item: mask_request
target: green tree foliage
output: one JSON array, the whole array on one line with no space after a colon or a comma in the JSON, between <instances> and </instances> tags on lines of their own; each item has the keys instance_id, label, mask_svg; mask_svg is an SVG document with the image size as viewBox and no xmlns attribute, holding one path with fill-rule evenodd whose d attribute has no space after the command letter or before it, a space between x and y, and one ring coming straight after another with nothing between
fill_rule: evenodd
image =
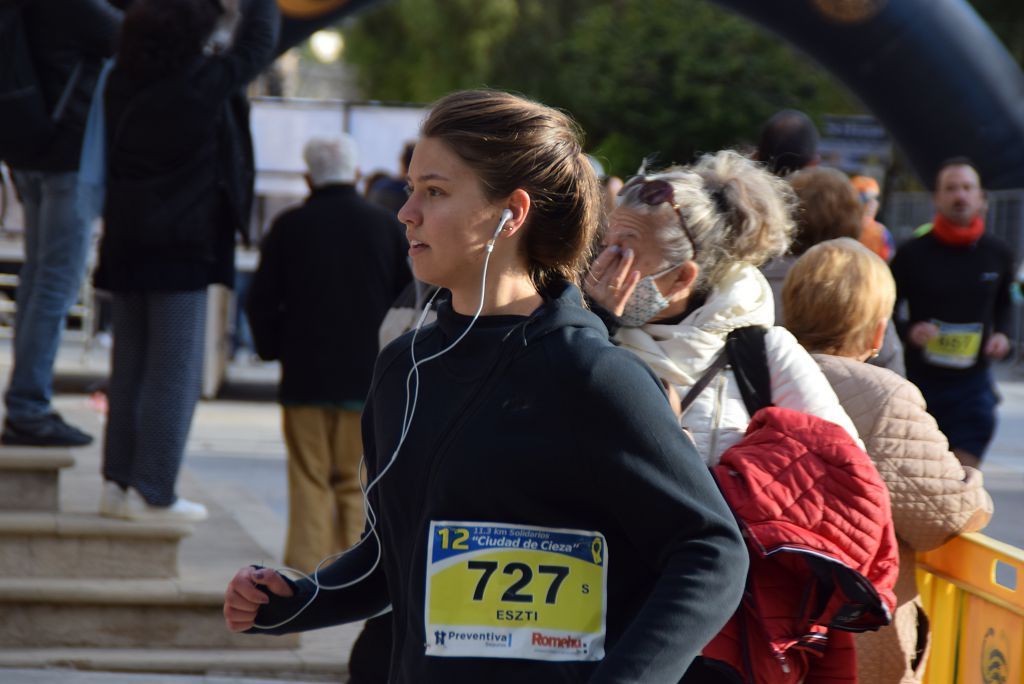
<instances>
[{"instance_id":1,"label":"green tree foliage","mask_svg":"<svg viewBox=\"0 0 1024 684\"><path fill-rule=\"evenodd\" d=\"M650 0L643 2L609 2L593 8L569 36L567 58L559 76L568 108L575 112L616 171L634 168L641 157L656 151L662 161L687 161L696 153L755 140L762 122L779 108L794 107L817 113L852 110L844 94L819 68L800 57L780 39L745 20L702 0Z\"/></svg>"},{"instance_id":2,"label":"green tree foliage","mask_svg":"<svg viewBox=\"0 0 1024 684\"><path fill-rule=\"evenodd\" d=\"M370 99L421 102L428 102L449 91L480 86L488 81L493 70L493 53L518 25L518 2L514 0L395 0L374 11L362 15L346 30L347 60L358 67L360 86Z\"/></svg>"},{"instance_id":3,"label":"green tree foliage","mask_svg":"<svg viewBox=\"0 0 1024 684\"><path fill-rule=\"evenodd\" d=\"M643 158L654 153L662 163L689 161L696 153L754 141L763 120L782 107L796 107L814 114L859 110L847 94L818 67L796 53L779 38L705 0L397 0L380 11L366 14L346 31L349 61L357 64L365 94L370 98L427 101L456 88L488 86L515 90L572 112L587 131L589 147L618 175L631 173Z\"/></svg>"}]
</instances>

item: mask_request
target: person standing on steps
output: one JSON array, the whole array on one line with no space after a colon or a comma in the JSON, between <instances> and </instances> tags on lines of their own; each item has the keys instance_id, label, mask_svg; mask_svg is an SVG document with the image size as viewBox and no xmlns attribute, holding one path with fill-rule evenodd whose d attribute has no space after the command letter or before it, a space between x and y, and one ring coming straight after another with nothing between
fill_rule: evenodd
<instances>
[{"instance_id":1,"label":"person standing on steps","mask_svg":"<svg viewBox=\"0 0 1024 684\"><path fill-rule=\"evenodd\" d=\"M112 292L114 336L102 470L104 485L100 508L102 515L139 520L202 520L208 515L205 506L177 496L176 485L201 384L208 285L233 283L235 235L248 224L252 189L251 144L242 88L270 63L280 21L275 0L154 0L135 0L126 11L117 65L110 74L105 94L108 167L104 225L95 280L97 288Z\"/></svg>"},{"instance_id":2,"label":"person standing on steps","mask_svg":"<svg viewBox=\"0 0 1024 684\"><path fill-rule=\"evenodd\" d=\"M77 298L85 273L95 215L87 215L83 195L92 191L80 181L79 165L86 120L103 60L115 52L122 14L103 0L33 0L3 10L20 12L35 75L55 125L49 138L41 148L26 158L7 159L25 215L24 247L25 259L19 273L12 351L13 362L4 400L6 410L0 444L52 447L86 445L94 441L90 435L64 421L51 405L54 366L67 314ZM2 120L0 126L17 125Z\"/></svg>"}]
</instances>

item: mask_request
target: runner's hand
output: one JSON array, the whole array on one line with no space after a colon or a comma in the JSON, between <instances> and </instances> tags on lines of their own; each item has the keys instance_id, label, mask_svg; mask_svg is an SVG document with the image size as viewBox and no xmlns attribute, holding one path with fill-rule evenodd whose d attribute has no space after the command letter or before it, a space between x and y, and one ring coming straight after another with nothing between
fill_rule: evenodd
<instances>
[{"instance_id":1,"label":"runner's hand","mask_svg":"<svg viewBox=\"0 0 1024 684\"><path fill-rule=\"evenodd\" d=\"M589 272L585 278L585 289L587 294L598 304L616 316L621 316L628 301L640 279L640 272L631 269L635 260L633 251L613 244L604 249L597 259L592 264Z\"/></svg>"},{"instance_id":2,"label":"runner's hand","mask_svg":"<svg viewBox=\"0 0 1024 684\"><path fill-rule=\"evenodd\" d=\"M987 341L985 345L984 352L987 357L994 360L999 360L1005 358L1010 349L1010 344L1006 335L996 332Z\"/></svg>"},{"instance_id":3,"label":"runner's hand","mask_svg":"<svg viewBox=\"0 0 1024 684\"><path fill-rule=\"evenodd\" d=\"M256 585L263 585L272 593L279 596L288 597L293 595L292 589L278 573L270 569L247 566L238 571L229 584L225 593L223 612L228 629L234 632L241 632L250 629L254 625L258 609L262 605L269 603L270 599Z\"/></svg>"},{"instance_id":4,"label":"runner's hand","mask_svg":"<svg viewBox=\"0 0 1024 684\"><path fill-rule=\"evenodd\" d=\"M933 338L939 334L939 327L929 322L917 322L910 328L908 336L909 341L916 346L922 348Z\"/></svg>"}]
</instances>

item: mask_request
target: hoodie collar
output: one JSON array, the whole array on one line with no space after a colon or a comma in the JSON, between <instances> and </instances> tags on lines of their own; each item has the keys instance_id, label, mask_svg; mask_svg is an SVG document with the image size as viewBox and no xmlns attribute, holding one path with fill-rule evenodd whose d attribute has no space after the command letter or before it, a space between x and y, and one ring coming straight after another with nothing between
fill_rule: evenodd
<instances>
[{"instance_id":1,"label":"hoodie collar","mask_svg":"<svg viewBox=\"0 0 1024 684\"><path fill-rule=\"evenodd\" d=\"M541 292L543 303L528 316L499 315L479 317L473 327L473 332L479 331L489 338L497 331L504 338L520 340L524 346L549 333L559 329L569 327L594 329L607 337L607 330L599 317L584 307L582 294L577 286L559 278ZM472 320L472 316L456 313L452 307L450 293L445 292L443 301L438 305L438 326L446 339L453 340L461 334ZM475 336L472 332L466 338Z\"/></svg>"}]
</instances>

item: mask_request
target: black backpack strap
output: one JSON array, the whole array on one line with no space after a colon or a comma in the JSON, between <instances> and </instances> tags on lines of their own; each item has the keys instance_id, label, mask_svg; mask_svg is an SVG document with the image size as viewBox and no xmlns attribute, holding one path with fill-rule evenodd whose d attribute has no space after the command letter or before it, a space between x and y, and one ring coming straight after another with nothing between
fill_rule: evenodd
<instances>
[{"instance_id":1,"label":"black backpack strap","mask_svg":"<svg viewBox=\"0 0 1024 684\"><path fill-rule=\"evenodd\" d=\"M704 374L702 375L681 400L680 405L680 415L684 414L689 407L697 397L708 385L720 371L728 365L729 361L728 355L723 351L714 361Z\"/></svg>"},{"instance_id":2,"label":"black backpack strap","mask_svg":"<svg viewBox=\"0 0 1024 684\"><path fill-rule=\"evenodd\" d=\"M749 414L753 416L757 410L772 405L771 382L765 340L767 328L756 326L735 329L727 336L725 345L727 354L742 397Z\"/></svg>"}]
</instances>

